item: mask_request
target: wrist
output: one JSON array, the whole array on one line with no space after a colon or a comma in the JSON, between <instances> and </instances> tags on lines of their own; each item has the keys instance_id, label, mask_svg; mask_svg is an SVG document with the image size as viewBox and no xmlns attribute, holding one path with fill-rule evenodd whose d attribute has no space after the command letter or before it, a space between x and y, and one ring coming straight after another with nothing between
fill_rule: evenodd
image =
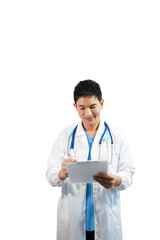
<instances>
[{"instance_id":1,"label":"wrist","mask_svg":"<svg viewBox=\"0 0 160 240\"><path fill-rule=\"evenodd\" d=\"M119 176L116 176L115 182L114 186L119 186L121 184L122 180L123 179Z\"/></svg>"}]
</instances>

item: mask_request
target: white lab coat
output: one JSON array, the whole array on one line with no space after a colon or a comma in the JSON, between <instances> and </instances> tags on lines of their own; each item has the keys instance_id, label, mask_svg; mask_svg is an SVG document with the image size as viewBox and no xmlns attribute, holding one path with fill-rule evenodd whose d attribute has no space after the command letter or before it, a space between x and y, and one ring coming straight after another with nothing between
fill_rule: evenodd
<instances>
[{"instance_id":1,"label":"white lab coat","mask_svg":"<svg viewBox=\"0 0 160 240\"><path fill-rule=\"evenodd\" d=\"M62 187L62 190L58 205L57 220L57 240L86 240L85 229L86 194L86 184L72 184L68 178L62 181L58 178L58 174L61 169L61 164L67 156L70 145L72 133L76 125L72 125L62 131L55 144L49 156L48 165L46 176L48 181L53 187L57 186ZM122 240L122 232L120 206L120 191L125 189L131 185L132 181L132 177L135 169L129 149L125 139L120 132L110 127L112 133L114 144L114 149L113 160L109 168L109 172L118 175L122 178L122 182L119 186L108 189L105 188L98 183L93 183L94 212L95 222L95 240ZM80 161L86 161L88 157L89 148L86 136L81 122L80 122L76 131L74 148L76 152L76 159ZM104 129L104 121L101 120L96 136L94 140L91 152L92 160L99 160L99 141ZM110 160L111 148L111 141L107 130L101 145L101 160Z\"/></svg>"}]
</instances>

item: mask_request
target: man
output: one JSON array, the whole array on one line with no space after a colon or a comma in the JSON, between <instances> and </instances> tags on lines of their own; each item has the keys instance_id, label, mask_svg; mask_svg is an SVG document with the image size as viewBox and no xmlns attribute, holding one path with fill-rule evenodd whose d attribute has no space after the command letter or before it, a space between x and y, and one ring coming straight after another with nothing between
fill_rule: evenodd
<instances>
[{"instance_id":1,"label":"man","mask_svg":"<svg viewBox=\"0 0 160 240\"><path fill-rule=\"evenodd\" d=\"M78 83L74 90L74 106L78 113L81 120L76 129L75 124L62 131L55 144L50 154L48 162L47 177L48 182L53 186L58 186L62 187L62 193L58 205L57 228L57 240L122 240L122 232L120 210L120 191L125 189L131 185L132 181L132 177L135 169L129 149L125 139L120 132L112 128L108 129L104 132L105 128L104 121L99 117L104 104L104 102L99 84L91 80L85 80ZM67 170L66 163L71 162L91 160L107 160L111 159L109 166L109 173L100 173L92 178L97 182L84 184L84 183L75 184L70 181ZM75 131L74 142L74 148L76 155L73 159L69 155L70 146L73 133ZM100 149L99 142L104 133L102 144ZM113 152L110 136L110 132L111 132L113 144ZM101 154L101 159L98 158Z\"/></svg>"}]
</instances>

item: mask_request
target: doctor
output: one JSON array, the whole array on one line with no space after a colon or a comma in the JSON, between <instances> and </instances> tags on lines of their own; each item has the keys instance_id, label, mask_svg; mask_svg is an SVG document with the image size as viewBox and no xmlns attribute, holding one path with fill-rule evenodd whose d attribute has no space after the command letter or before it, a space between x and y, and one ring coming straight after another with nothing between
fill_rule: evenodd
<instances>
[{"instance_id":1,"label":"doctor","mask_svg":"<svg viewBox=\"0 0 160 240\"><path fill-rule=\"evenodd\" d=\"M74 139L74 148L75 156L71 157L69 154L73 133L76 126L75 124L66 128L62 131L54 145L52 150L49 156L47 172L46 174L48 182L54 187L58 186L62 188L61 196L58 203L57 224L57 240L122 240L122 231L120 209L120 191L125 189L132 184L132 178L135 170L133 161L126 141L123 135L116 129L110 126L110 130L113 140L113 151L111 151L111 141L109 133L109 130L105 132L100 149L99 142L104 132L105 128L104 120L99 117L104 104L104 102L99 84L91 80L85 80L78 83L74 90L74 106L78 113L81 120L76 129ZM91 160L106 160L111 159L112 154L112 161L109 167L109 173L100 173L96 176L92 177L97 181L94 183L82 184L75 184L71 183L67 173L66 163L71 162ZM98 159L100 155L102 159Z\"/></svg>"}]
</instances>

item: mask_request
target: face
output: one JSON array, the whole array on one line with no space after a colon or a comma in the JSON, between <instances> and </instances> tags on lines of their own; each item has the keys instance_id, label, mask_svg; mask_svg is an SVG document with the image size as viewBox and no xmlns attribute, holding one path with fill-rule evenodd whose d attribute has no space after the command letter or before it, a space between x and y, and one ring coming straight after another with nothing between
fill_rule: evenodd
<instances>
[{"instance_id":1,"label":"face","mask_svg":"<svg viewBox=\"0 0 160 240\"><path fill-rule=\"evenodd\" d=\"M102 99L100 103L98 99L98 98L94 96L88 97L81 97L77 100L76 105L74 102L74 105L80 117L81 118L84 125L85 126L92 126L98 124L100 120L100 112L103 107L104 100Z\"/></svg>"}]
</instances>

